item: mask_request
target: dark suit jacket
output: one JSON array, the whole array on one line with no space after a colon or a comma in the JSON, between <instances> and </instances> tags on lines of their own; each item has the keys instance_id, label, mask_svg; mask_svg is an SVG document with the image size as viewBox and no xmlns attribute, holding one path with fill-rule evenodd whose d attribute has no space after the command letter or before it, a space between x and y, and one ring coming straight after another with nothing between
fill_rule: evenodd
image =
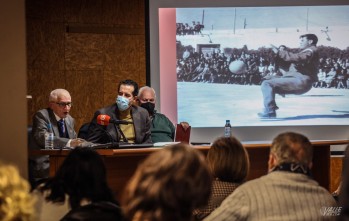
<instances>
[{"instance_id":1,"label":"dark suit jacket","mask_svg":"<svg viewBox=\"0 0 349 221\"><path fill-rule=\"evenodd\" d=\"M58 125L57 121L53 112L50 108L48 108L37 111L33 118L32 137L31 138L30 148L37 149L44 149L45 147L44 138L47 131L47 124L51 123L54 135L54 148L58 148L65 147L69 139L77 138L77 135L74 129L74 119L69 115L65 118L65 122L69 138L65 138L59 137L59 132Z\"/></svg>"},{"instance_id":2,"label":"dark suit jacket","mask_svg":"<svg viewBox=\"0 0 349 221\"><path fill-rule=\"evenodd\" d=\"M47 124L51 123L54 135L54 148L60 148L65 147L69 139L73 139L77 137L77 135L74 129L74 119L69 115L65 118L65 122L69 138L63 138L59 137L59 133L58 124L53 111L49 108L48 108L37 111L33 118L33 122L32 131L30 135L29 144L30 149L45 149L45 134L47 130ZM36 180L43 178L47 178L49 174L49 156L41 156L37 157L29 157L29 169L30 179Z\"/></svg>"},{"instance_id":3,"label":"dark suit jacket","mask_svg":"<svg viewBox=\"0 0 349 221\"><path fill-rule=\"evenodd\" d=\"M119 111L116 104L103 108L95 112L94 116L90 124L89 129L88 136L87 140L94 143L99 143L103 144L104 143L117 142L122 141L122 137L120 140L120 134L118 133L114 124L110 124L106 126L98 125L97 122L97 116L101 114L109 115L112 119L116 120L120 120L118 114ZM151 131L150 133L151 121L148 112L143 108L136 106L132 106L131 112L135 134L135 143L137 144L148 143L152 143L151 138Z\"/></svg>"}]
</instances>

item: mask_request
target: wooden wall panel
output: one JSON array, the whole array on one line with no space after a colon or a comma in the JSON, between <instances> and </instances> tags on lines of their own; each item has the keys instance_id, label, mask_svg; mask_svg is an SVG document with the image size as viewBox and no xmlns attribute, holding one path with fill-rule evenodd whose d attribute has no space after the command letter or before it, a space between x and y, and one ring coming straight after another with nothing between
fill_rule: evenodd
<instances>
[{"instance_id":1,"label":"wooden wall panel","mask_svg":"<svg viewBox=\"0 0 349 221\"><path fill-rule=\"evenodd\" d=\"M52 22L43 21L35 19L31 20L31 18L27 23L27 61L28 69L64 70L64 36L65 28L62 23Z\"/></svg>"},{"instance_id":2,"label":"wooden wall panel","mask_svg":"<svg viewBox=\"0 0 349 221\"><path fill-rule=\"evenodd\" d=\"M142 48L139 42L138 36L134 35L127 36L125 35L113 35L110 39L110 43L106 55L107 59L106 60L106 69L111 70L118 68L123 71L132 72L137 71L140 61L140 55L139 51L144 51L146 48Z\"/></svg>"},{"instance_id":3,"label":"wooden wall panel","mask_svg":"<svg viewBox=\"0 0 349 221\"><path fill-rule=\"evenodd\" d=\"M95 1L83 0L65 0L61 1L51 0L26 0L26 20L27 28L28 94L34 98L28 103L28 124L32 124L32 117L35 111L47 107L49 92L56 88L66 88L71 93L74 106L70 112L77 122L75 130L78 130L83 123L90 121L94 111L115 102L116 93L118 82L123 79L132 79L138 82L140 86L144 86L146 82L144 4L144 0L99 0ZM75 28L71 33L69 27Z\"/></svg>"},{"instance_id":4,"label":"wooden wall panel","mask_svg":"<svg viewBox=\"0 0 349 221\"><path fill-rule=\"evenodd\" d=\"M70 91L72 98L73 106L71 110L71 114L77 121L77 126L90 120L96 110L103 106L103 87L96 87L96 85L103 85L103 72L99 70L92 70L94 71L87 70L82 71L66 71L66 76L67 82L66 87L68 91Z\"/></svg>"},{"instance_id":5,"label":"wooden wall panel","mask_svg":"<svg viewBox=\"0 0 349 221\"><path fill-rule=\"evenodd\" d=\"M120 70L113 70L109 71L105 71L104 74L104 86L105 84L104 91L104 103L105 105L109 105L115 102L117 96L117 92L119 81L125 79L132 79L138 82L139 77L137 73L131 71L131 72L124 71Z\"/></svg>"},{"instance_id":6,"label":"wooden wall panel","mask_svg":"<svg viewBox=\"0 0 349 221\"><path fill-rule=\"evenodd\" d=\"M102 0L91 1L85 0L65 0L65 21L69 23L92 24L103 24L104 22L104 17L105 9L108 8L108 4L114 4L118 4L119 0L118 0L114 2L109 2ZM109 8L113 6L109 5Z\"/></svg>"},{"instance_id":7,"label":"wooden wall panel","mask_svg":"<svg viewBox=\"0 0 349 221\"><path fill-rule=\"evenodd\" d=\"M49 93L56 88L66 88L65 74L63 70L38 69L28 69L27 72L28 76L27 81L27 93L32 96L30 104L32 106L28 106L28 125L32 125L32 118L35 112L40 109L45 108L48 106Z\"/></svg>"},{"instance_id":8,"label":"wooden wall panel","mask_svg":"<svg viewBox=\"0 0 349 221\"><path fill-rule=\"evenodd\" d=\"M58 0L60 1L54 0L26 0L26 16L28 21L28 18L41 20L48 21L64 22L64 1Z\"/></svg>"},{"instance_id":9,"label":"wooden wall panel","mask_svg":"<svg viewBox=\"0 0 349 221\"><path fill-rule=\"evenodd\" d=\"M143 12L139 11L139 9L144 10L144 4L144 0L118 1L119 2L115 4L114 5L113 0L107 0L108 4L110 7L105 10L104 18L106 23L115 24L123 24L137 26L143 26L144 28L144 11ZM143 16L138 16L140 12Z\"/></svg>"},{"instance_id":10,"label":"wooden wall panel","mask_svg":"<svg viewBox=\"0 0 349 221\"><path fill-rule=\"evenodd\" d=\"M146 77L144 76L144 72L146 69L146 43L144 39L144 36L138 36L139 50L139 56L140 54L139 62L137 68L138 68L137 71L139 74L139 79L138 81L140 86L145 86L146 84Z\"/></svg>"},{"instance_id":11,"label":"wooden wall panel","mask_svg":"<svg viewBox=\"0 0 349 221\"><path fill-rule=\"evenodd\" d=\"M105 56L106 49L108 45L108 41L107 40L108 36L104 34L79 34L73 33L75 34L66 34L65 55L65 70L104 70Z\"/></svg>"},{"instance_id":12,"label":"wooden wall panel","mask_svg":"<svg viewBox=\"0 0 349 221\"><path fill-rule=\"evenodd\" d=\"M330 190L331 192L335 191L338 187L339 184L341 180L342 166L344 157L331 157L331 174Z\"/></svg>"},{"instance_id":13,"label":"wooden wall panel","mask_svg":"<svg viewBox=\"0 0 349 221\"><path fill-rule=\"evenodd\" d=\"M131 77L128 72L123 72L120 70L115 69L113 70L105 70L104 73L104 77L103 81L104 85L104 92L103 103L106 105L110 105L115 102L117 95L118 84L121 79L123 76L127 76L127 78L131 78Z\"/></svg>"},{"instance_id":14,"label":"wooden wall panel","mask_svg":"<svg viewBox=\"0 0 349 221\"><path fill-rule=\"evenodd\" d=\"M77 0L65 0L65 18L66 22L71 23L75 23L106 24L115 25L120 24L124 24L134 26L139 26L144 27L144 0L129 0L125 1L119 0L101 0L97 1Z\"/></svg>"}]
</instances>

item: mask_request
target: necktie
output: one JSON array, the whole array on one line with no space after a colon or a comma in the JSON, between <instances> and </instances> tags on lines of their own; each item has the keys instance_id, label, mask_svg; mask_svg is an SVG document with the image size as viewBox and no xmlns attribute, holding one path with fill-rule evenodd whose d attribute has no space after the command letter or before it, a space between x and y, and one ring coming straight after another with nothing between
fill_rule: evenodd
<instances>
[{"instance_id":1,"label":"necktie","mask_svg":"<svg viewBox=\"0 0 349 221\"><path fill-rule=\"evenodd\" d=\"M66 134L64 120L62 119L58 121L59 131L60 137L66 137Z\"/></svg>"}]
</instances>

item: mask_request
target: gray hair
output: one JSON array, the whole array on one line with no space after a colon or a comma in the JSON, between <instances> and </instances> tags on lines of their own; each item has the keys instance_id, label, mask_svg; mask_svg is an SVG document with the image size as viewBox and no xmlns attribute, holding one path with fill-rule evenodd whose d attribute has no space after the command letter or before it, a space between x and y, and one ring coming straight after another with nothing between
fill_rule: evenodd
<instances>
[{"instance_id":1,"label":"gray hair","mask_svg":"<svg viewBox=\"0 0 349 221\"><path fill-rule=\"evenodd\" d=\"M154 97L155 100L156 98L156 94L154 89L148 86L144 86L140 88L138 94L138 98L140 98L141 97L143 92L146 91L151 91L153 93Z\"/></svg>"},{"instance_id":2,"label":"gray hair","mask_svg":"<svg viewBox=\"0 0 349 221\"><path fill-rule=\"evenodd\" d=\"M49 96L49 100L50 102L55 101L57 101L59 97L65 96L69 96L70 98L70 94L67 90L63 89L56 89L52 91L51 92Z\"/></svg>"},{"instance_id":3,"label":"gray hair","mask_svg":"<svg viewBox=\"0 0 349 221\"><path fill-rule=\"evenodd\" d=\"M309 165L312 161L313 153L313 149L312 145L307 137L301 134L296 133L292 132L287 132L279 134L273 141L270 152L274 154L277 158L278 164L285 163L297 163L305 165Z\"/></svg>"}]
</instances>

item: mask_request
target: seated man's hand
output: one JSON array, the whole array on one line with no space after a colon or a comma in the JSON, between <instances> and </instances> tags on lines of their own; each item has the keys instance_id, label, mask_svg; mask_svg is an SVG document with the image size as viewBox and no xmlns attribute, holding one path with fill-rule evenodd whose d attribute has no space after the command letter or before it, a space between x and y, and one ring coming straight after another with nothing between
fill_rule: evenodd
<instances>
[{"instance_id":1,"label":"seated man's hand","mask_svg":"<svg viewBox=\"0 0 349 221\"><path fill-rule=\"evenodd\" d=\"M77 139L72 139L70 145L72 148L79 146L83 145L81 144L87 141L84 141L86 140L79 138L75 138Z\"/></svg>"}]
</instances>

